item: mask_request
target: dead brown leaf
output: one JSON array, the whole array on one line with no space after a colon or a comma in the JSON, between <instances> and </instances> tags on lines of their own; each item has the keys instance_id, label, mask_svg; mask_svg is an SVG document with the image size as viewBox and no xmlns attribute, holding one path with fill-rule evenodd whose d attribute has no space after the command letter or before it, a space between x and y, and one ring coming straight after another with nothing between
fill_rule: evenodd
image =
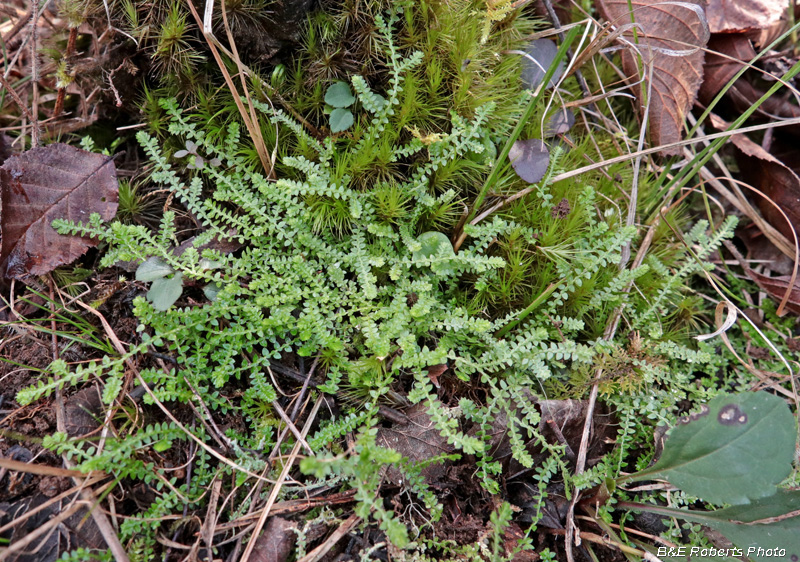
<instances>
[{"instance_id":1,"label":"dead brown leaf","mask_svg":"<svg viewBox=\"0 0 800 562\"><path fill-rule=\"evenodd\" d=\"M776 300L781 301L785 296L790 287L791 276L769 277L753 270L749 268L745 268L746 273L760 288L766 292ZM800 315L800 280L796 280L791 287L791 292L787 301L785 308L797 315Z\"/></svg>"},{"instance_id":2,"label":"dead brown leaf","mask_svg":"<svg viewBox=\"0 0 800 562\"><path fill-rule=\"evenodd\" d=\"M782 0L748 0L744 1L726 0L709 0L706 12L711 33L727 33L767 29L779 23L787 14L788 4Z\"/></svg>"},{"instance_id":3,"label":"dead brown leaf","mask_svg":"<svg viewBox=\"0 0 800 562\"><path fill-rule=\"evenodd\" d=\"M255 562L285 562L291 553L298 536L294 531L299 525L295 522L279 517L271 517L262 534L258 538L251 559Z\"/></svg>"},{"instance_id":4,"label":"dead brown leaf","mask_svg":"<svg viewBox=\"0 0 800 562\"><path fill-rule=\"evenodd\" d=\"M0 265L5 264L4 277L19 279L48 273L58 266L70 263L97 243L92 238L60 235L50 225L55 218L87 223L92 213L99 213L104 220L110 220L115 216L118 204L118 185L114 163L111 158L81 150L65 144L53 144L45 147L35 148L7 159L0 169L2 248L0 252Z\"/></svg>"},{"instance_id":5,"label":"dead brown leaf","mask_svg":"<svg viewBox=\"0 0 800 562\"><path fill-rule=\"evenodd\" d=\"M708 41L708 31L697 11L702 11L703 0L679 3L660 0L633 0L631 4L636 25L638 44L630 28L621 35L630 44L635 44L644 64L643 68L639 68L637 55L630 46L622 51L622 66L629 79L634 82L645 79L644 85L638 83L634 88L643 113L649 103L650 139L655 146L676 142L681 139L685 116L691 107L702 81L704 57L702 49ZM631 22L628 0L598 0L597 5L602 15L619 28ZM644 99L648 90L646 82L652 76L649 100ZM664 154L678 154L679 148L664 150ZM697 8L692 10L685 4L694 4Z\"/></svg>"},{"instance_id":6,"label":"dead brown leaf","mask_svg":"<svg viewBox=\"0 0 800 562\"><path fill-rule=\"evenodd\" d=\"M454 447L442 436L427 412L427 407L423 403L415 405L405 412L409 422L402 425L395 424L388 428L382 428L378 430L377 441L378 445L393 449L412 461L423 461L442 454L450 454L455 452ZM444 478L446 474L446 468L441 464L431 464L423 469L421 473L428 483L438 481ZM387 480L396 486L403 476L397 469L390 467L387 473Z\"/></svg>"},{"instance_id":7,"label":"dead brown leaf","mask_svg":"<svg viewBox=\"0 0 800 562\"><path fill-rule=\"evenodd\" d=\"M100 390L97 386L91 386L72 395L66 400L64 421L66 433L72 437L81 437L93 432L101 426L103 413L103 405Z\"/></svg>"},{"instance_id":8,"label":"dead brown leaf","mask_svg":"<svg viewBox=\"0 0 800 562\"><path fill-rule=\"evenodd\" d=\"M764 197L753 194L756 203L765 219L788 239L793 241L793 226L800 224L800 179L791 169L750 139L743 135L732 135L731 140L740 151L738 162L744 180L753 187L763 193ZM789 219L789 223L780 211L782 210ZM775 203L772 205L765 197Z\"/></svg>"},{"instance_id":9,"label":"dead brown leaf","mask_svg":"<svg viewBox=\"0 0 800 562\"><path fill-rule=\"evenodd\" d=\"M439 377L446 372L448 367L447 364L440 364L427 367L428 375L431 381L437 389L440 387Z\"/></svg>"},{"instance_id":10,"label":"dead brown leaf","mask_svg":"<svg viewBox=\"0 0 800 562\"><path fill-rule=\"evenodd\" d=\"M800 108L792 103L787 99L780 96L776 95L768 98L761 103L757 110L757 114L770 118L778 117L781 118L793 118L800 117ZM742 112L746 110L759 101L766 92L743 80L738 80L728 92L729 97L734 103L735 108Z\"/></svg>"},{"instance_id":11,"label":"dead brown leaf","mask_svg":"<svg viewBox=\"0 0 800 562\"><path fill-rule=\"evenodd\" d=\"M704 79L697 98L704 104L709 104L713 99L743 66L743 62L747 62L753 59L756 54L751 42L747 37L741 34L723 34L712 36L709 42L704 71Z\"/></svg>"}]
</instances>

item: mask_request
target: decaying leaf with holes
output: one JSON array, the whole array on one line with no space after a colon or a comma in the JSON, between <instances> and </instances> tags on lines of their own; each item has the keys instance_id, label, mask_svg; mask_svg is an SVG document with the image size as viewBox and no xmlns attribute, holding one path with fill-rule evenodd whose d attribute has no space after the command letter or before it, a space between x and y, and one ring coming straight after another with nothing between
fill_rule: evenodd
<instances>
[{"instance_id":1,"label":"decaying leaf with holes","mask_svg":"<svg viewBox=\"0 0 800 562\"><path fill-rule=\"evenodd\" d=\"M702 1L634 0L629 4L627 0L598 0L597 5L603 16L617 28L626 28L621 37L626 47L621 52L623 69L631 82L640 104L640 111L648 116L650 141L655 147L680 141L686 115L693 103L702 80L704 57L702 49L708 42L709 32ZM680 154L679 147L662 151L666 155Z\"/></svg>"},{"instance_id":2,"label":"decaying leaf with holes","mask_svg":"<svg viewBox=\"0 0 800 562\"><path fill-rule=\"evenodd\" d=\"M103 220L110 220L115 216L118 205L118 184L115 166L111 158L59 143L29 150L19 155L8 158L0 168L2 248L0 262L3 277L17 279L46 274L61 265L68 264L86 252L89 247L96 245L96 241L89 237L59 235L50 225L55 218L86 223L92 213L99 213Z\"/></svg>"}]
</instances>

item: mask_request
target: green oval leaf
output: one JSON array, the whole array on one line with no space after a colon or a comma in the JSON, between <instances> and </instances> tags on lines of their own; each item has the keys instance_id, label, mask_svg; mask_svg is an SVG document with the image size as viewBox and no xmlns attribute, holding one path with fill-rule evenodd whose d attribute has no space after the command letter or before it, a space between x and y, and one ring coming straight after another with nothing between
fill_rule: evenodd
<instances>
[{"instance_id":1,"label":"green oval leaf","mask_svg":"<svg viewBox=\"0 0 800 562\"><path fill-rule=\"evenodd\" d=\"M171 278L163 278L153 281L151 287L146 296L153 305L156 310L165 311L171 307L180 296L183 288L182 282L183 274L179 272L174 274Z\"/></svg>"},{"instance_id":2,"label":"green oval leaf","mask_svg":"<svg viewBox=\"0 0 800 562\"><path fill-rule=\"evenodd\" d=\"M639 511L647 511L667 517L675 517L708 526L721 533L741 551L741 556L756 562L796 562L800 557L800 491L779 490L775 495L755 500L746 505L739 505L708 512L641 504L632 508ZM689 550L693 547L685 547L685 551L676 556L658 557L665 561L684 562L693 562L703 559L700 552ZM720 557L714 557L718 561L727 560Z\"/></svg>"},{"instance_id":3,"label":"green oval leaf","mask_svg":"<svg viewBox=\"0 0 800 562\"><path fill-rule=\"evenodd\" d=\"M348 84L342 80L331 85L326 92L324 102L331 106L337 108L343 108L348 107L354 103L355 99Z\"/></svg>"},{"instance_id":4,"label":"green oval leaf","mask_svg":"<svg viewBox=\"0 0 800 562\"><path fill-rule=\"evenodd\" d=\"M148 259L139 266L135 274L136 281L149 282L164 278L173 273L173 269L162 259L154 256Z\"/></svg>"},{"instance_id":5,"label":"green oval leaf","mask_svg":"<svg viewBox=\"0 0 800 562\"><path fill-rule=\"evenodd\" d=\"M417 241L421 244L421 248L417 251L413 253L413 259L417 260L436 256L441 251L450 255L454 254L451 242L445 234L435 231L430 231L422 234L418 237Z\"/></svg>"},{"instance_id":6,"label":"green oval leaf","mask_svg":"<svg viewBox=\"0 0 800 562\"><path fill-rule=\"evenodd\" d=\"M438 275L444 276L453 273L455 270L452 263L452 259L455 255L452 244L447 236L440 232L434 231L430 231L422 234L416 240L421 244L421 248L412 254L412 258L415 260L429 259L434 260L431 264L432 271Z\"/></svg>"},{"instance_id":7,"label":"green oval leaf","mask_svg":"<svg viewBox=\"0 0 800 562\"><path fill-rule=\"evenodd\" d=\"M690 494L716 504L747 504L752 500L774 495L778 484L791 473L797 431L795 420L783 399L762 391L720 396L713 400L699 412L681 419L679 425L672 430L668 438L661 459L653 466L635 475L635 479L661 477Z\"/></svg>"},{"instance_id":8,"label":"green oval leaf","mask_svg":"<svg viewBox=\"0 0 800 562\"><path fill-rule=\"evenodd\" d=\"M354 122L353 114L348 109L337 108L332 111L330 115L330 124L331 132L336 133L347 130Z\"/></svg>"}]
</instances>

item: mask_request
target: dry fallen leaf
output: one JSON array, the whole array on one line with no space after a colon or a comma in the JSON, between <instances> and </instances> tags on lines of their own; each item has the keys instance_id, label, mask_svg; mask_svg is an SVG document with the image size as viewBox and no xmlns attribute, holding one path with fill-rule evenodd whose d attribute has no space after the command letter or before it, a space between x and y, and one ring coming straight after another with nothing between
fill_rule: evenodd
<instances>
[{"instance_id":1,"label":"dry fallen leaf","mask_svg":"<svg viewBox=\"0 0 800 562\"><path fill-rule=\"evenodd\" d=\"M769 118L795 118L800 117L800 108L793 104L785 96L775 95L768 98L761 103L757 110L757 114ZM756 87L746 80L738 80L734 86L728 92L729 97L734 103L735 108L742 113L761 99L766 92Z\"/></svg>"},{"instance_id":2,"label":"dry fallen leaf","mask_svg":"<svg viewBox=\"0 0 800 562\"><path fill-rule=\"evenodd\" d=\"M754 271L746 267L745 271L750 278L762 289L776 300L781 301L785 296L790 286L791 276L769 277ZM800 315L800 280L796 280L791 287L791 291L785 308L797 315Z\"/></svg>"},{"instance_id":3,"label":"dry fallen leaf","mask_svg":"<svg viewBox=\"0 0 800 562\"><path fill-rule=\"evenodd\" d=\"M76 222L87 222L92 213L99 213L104 220L110 220L115 216L118 204L118 185L114 163L110 157L92 153L61 143L29 150L7 159L0 169L2 248L0 255L0 266L5 265L3 276L16 279L45 274L59 266L70 263L97 243L90 238L59 235L51 226L53 219L64 219Z\"/></svg>"},{"instance_id":4,"label":"dry fallen leaf","mask_svg":"<svg viewBox=\"0 0 800 562\"><path fill-rule=\"evenodd\" d=\"M547 71L554 62L558 51L558 47L555 42L549 39L539 39L531 42L524 51L525 55L522 62L521 80L525 89L536 90L544 78ZM565 69L565 64L562 59L548 84L548 88L554 88L557 84Z\"/></svg>"},{"instance_id":5,"label":"dry fallen leaf","mask_svg":"<svg viewBox=\"0 0 800 562\"><path fill-rule=\"evenodd\" d=\"M254 562L285 562L289 557L298 538L297 532L293 531L299 527L296 522L275 516L270 518L263 532L256 541L255 547L251 559Z\"/></svg>"},{"instance_id":6,"label":"dry fallen leaf","mask_svg":"<svg viewBox=\"0 0 800 562\"><path fill-rule=\"evenodd\" d=\"M395 424L388 428L378 429L377 444L381 446L393 449L412 461L423 461L442 454L450 454L455 452L454 447L442 436L427 412L427 408L423 403L415 405L405 412L408 418L408 423L403 425ZM442 464L433 464L424 468L421 473L428 483L440 480L445 477L446 469ZM386 476L388 481L395 485L402 479L402 473L390 466Z\"/></svg>"},{"instance_id":7,"label":"dry fallen leaf","mask_svg":"<svg viewBox=\"0 0 800 562\"><path fill-rule=\"evenodd\" d=\"M765 219L788 239L793 240L792 230L800 224L800 178L787 166L757 144L743 135L734 135L730 138L740 152L738 161L744 180L775 204L771 204L766 198L751 194ZM785 213L786 219L781 212Z\"/></svg>"},{"instance_id":8,"label":"dry fallen leaf","mask_svg":"<svg viewBox=\"0 0 800 562\"><path fill-rule=\"evenodd\" d=\"M743 1L721 0L709 0L706 12L711 33L727 33L765 29L772 27L787 15L788 4L783 0L747 0Z\"/></svg>"},{"instance_id":9,"label":"dry fallen leaf","mask_svg":"<svg viewBox=\"0 0 800 562\"><path fill-rule=\"evenodd\" d=\"M704 71L704 78L703 83L698 93L698 99L707 106L713 99L743 66L743 62L747 62L753 59L756 54L751 42L747 37L741 34L726 34L713 36L709 42Z\"/></svg>"},{"instance_id":10,"label":"dry fallen leaf","mask_svg":"<svg viewBox=\"0 0 800 562\"><path fill-rule=\"evenodd\" d=\"M629 44L621 53L623 69L632 82L638 82L643 76L646 80L650 74L648 67L653 68L649 100L650 141L657 146L672 143L681 139L685 116L693 104L697 91L702 81L704 56L702 49L708 41L709 33L702 11L703 1L680 2L649 0L633 0L631 4L636 25L638 44L631 29L624 30L622 36ZM628 0L598 0L597 4L603 16L618 28L625 26L632 27ZM645 111L643 92L647 95L647 82L634 86L635 93L642 104L641 111ZM638 67L638 57L631 45L635 45L644 63L643 70ZM679 148L663 150L665 154L679 154Z\"/></svg>"}]
</instances>

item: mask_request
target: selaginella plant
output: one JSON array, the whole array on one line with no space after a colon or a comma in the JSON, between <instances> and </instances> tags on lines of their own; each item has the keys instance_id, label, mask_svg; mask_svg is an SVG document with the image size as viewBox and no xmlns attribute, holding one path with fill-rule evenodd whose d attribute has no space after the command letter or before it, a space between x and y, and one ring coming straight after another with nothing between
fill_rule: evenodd
<instances>
[{"instance_id":1,"label":"selaginella plant","mask_svg":"<svg viewBox=\"0 0 800 562\"><path fill-rule=\"evenodd\" d=\"M160 101L169 118L169 133L218 164L188 171L172 164L158 140L143 132L137 136L153 165L152 180L173 192L203 228L188 247L180 246L174 212L165 212L157 233L143 226L93 219L85 225L59 223L60 231L97 237L110 245L101 262L105 268L121 261L141 263L139 279L163 286L134 302L143 337L121 357L87 364L71 372L62 361L51 366L56 377L20 394L20 401L31 401L58 387L97 377L105 381L104 400L111 404L123 390L126 360L151 350L171 357L173 369L145 368L139 373L147 401L188 403L201 399L209 412L240 412L248 422L246 429L225 431L233 462L213 468L208 453L202 453L194 480L163 493L142 518L125 522L127 536L152 536L155 518L170 512L179 501L198 502L215 471L237 471L240 484L267 464L254 452L275 445L273 403L278 396L268 370L287 353L316 359L326 377L321 392L347 394L353 409L323 425L308 441L317 456L306 459L302 468L316 478L351 482L358 492L358 514L365 519L372 514L394 544L402 547L414 538L378 498L381 466L398 463L401 456L377 443L378 407L404 385L409 403L422 403L436 428L458 454L476 455L479 480L488 491L498 493L500 464L488 454L497 420L505 420L513 458L528 470L535 464L527 444L534 441L550 455L534 476L542 501L549 478L569 472L562 445L550 445L539 432L540 415L533 402L542 389L566 389L579 398L587 389L580 378L603 363L620 365L611 375L619 393L609 397L620 418L620 447L571 486L588 487L626 467L626 445L649 438L630 417L670 422L675 399L686 396L693 370L718 361L704 343L692 349L669 333L678 324L662 317L683 295L681 283L706 267L702 261L733 231L735 220L724 221L711 235L702 221L685 236L686 247L662 242L644 264L631 270L618 268L623 248L637 235L591 185L551 183L558 168L580 155L554 148L550 169L528 201L464 229L467 238L456 250L452 242L464 200L469 202L492 167L505 166L495 155L531 98L526 94L471 107L456 78L453 96L461 101L446 123L414 108L420 88L418 69L436 67L429 55L395 46L397 15L375 17L376 35L389 74L380 93L358 74L338 86L330 99L354 117L345 134L319 139L286 113L255 102L292 141L282 141L281 179L273 180L253 170L242 149L246 145L235 122L211 137L175 100ZM115 471L112 460L130 477L141 477L143 469L135 454L143 444L167 446L177 438L174 425L163 424L124 438L106 449L106 463L88 458L61 434L49 439L46 445L84 459L83 467ZM465 396L456 403L442 404L427 369L445 364L464 384L482 388L487 398L480 402ZM631 331L645 336L635 345L601 339L604 324L623 304ZM423 499L433 521L441 511L413 463L404 465L406 486ZM350 431L359 435L352 449L342 452L336 441ZM193 292L194 305L180 298L191 286L207 289ZM520 180L505 168L499 186ZM636 280L643 286L635 295L626 291ZM406 11L407 30L419 23ZM156 298L166 284L169 298ZM196 438L206 440L205 430L196 429ZM221 242L238 250L222 252ZM480 37L483 23L473 23Z\"/></svg>"}]
</instances>

